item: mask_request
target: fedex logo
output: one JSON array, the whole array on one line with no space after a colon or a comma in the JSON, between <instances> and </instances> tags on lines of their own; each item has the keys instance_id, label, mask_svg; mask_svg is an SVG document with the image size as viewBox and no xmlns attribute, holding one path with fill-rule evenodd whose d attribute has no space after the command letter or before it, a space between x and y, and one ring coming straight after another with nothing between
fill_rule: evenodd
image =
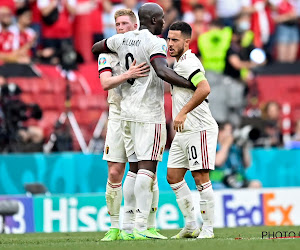
<instances>
[{"instance_id":1,"label":"fedex logo","mask_svg":"<svg viewBox=\"0 0 300 250\"><path fill-rule=\"evenodd\" d=\"M224 226L257 226L266 225L270 226L279 225L293 225L290 215L294 205L285 206L287 207L271 205L270 202L275 199L275 193L265 193L259 195L258 203L257 205L247 206L247 207L242 204L237 206L236 203L235 196L230 194L223 196L224 221ZM254 202L250 200L246 202Z\"/></svg>"}]
</instances>

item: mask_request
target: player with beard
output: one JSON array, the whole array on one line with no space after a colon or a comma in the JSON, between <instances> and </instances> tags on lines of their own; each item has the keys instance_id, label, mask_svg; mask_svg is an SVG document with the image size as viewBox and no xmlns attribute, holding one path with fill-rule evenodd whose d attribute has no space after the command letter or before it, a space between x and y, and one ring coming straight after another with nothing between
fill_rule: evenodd
<instances>
[{"instance_id":1,"label":"player with beard","mask_svg":"<svg viewBox=\"0 0 300 250\"><path fill-rule=\"evenodd\" d=\"M212 186L209 177L210 170L214 170L215 164L216 149L218 132L218 126L210 111L207 98L210 92L210 87L205 77L205 72L203 67L196 55L192 53L189 47L192 31L190 25L184 22L175 22L170 26L167 40L171 56L176 58L174 66L175 72L189 80L197 89L194 91L173 86L172 91L172 114L174 121L174 128L176 133L170 149L168 165L167 179L176 196L178 205L184 215L185 221L185 227L176 235L171 238L213 238L214 198ZM184 179L185 173L190 170L195 181L198 190L200 194L200 208L203 220L203 224L201 232L197 226L193 200L191 192Z\"/></svg>"}]
</instances>

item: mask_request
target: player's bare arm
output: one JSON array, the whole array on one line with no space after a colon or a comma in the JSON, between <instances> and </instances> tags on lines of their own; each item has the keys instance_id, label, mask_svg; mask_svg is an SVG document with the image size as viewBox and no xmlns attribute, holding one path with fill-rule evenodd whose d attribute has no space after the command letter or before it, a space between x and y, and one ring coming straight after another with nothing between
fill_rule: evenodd
<instances>
[{"instance_id":1,"label":"player's bare arm","mask_svg":"<svg viewBox=\"0 0 300 250\"><path fill-rule=\"evenodd\" d=\"M183 107L174 120L174 127L175 131L180 132L184 129L184 123L186 119L188 113L198 106L199 105L206 99L210 92L210 88L209 84L207 80L202 80L196 85L196 89L194 94L188 103Z\"/></svg>"},{"instance_id":2,"label":"player's bare arm","mask_svg":"<svg viewBox=\"0 0 300 250\"><path fill-rule=\"evenodd\" d=\"M167 61L165 58L157 57L159 58L154 58L151 62L151 64L153 67L157 75L163 80L173 85L180 87L193 89L194 90L195 88L193 84L191 82L180 76L171 69L168 66Z\"/></svg>"},{"instance_id":3,"label":"player's bare arm","mask_svg":"<svg viewBox=\"0 0 300 250\"><path fill-rule=\"evenodd\" d=\"M134 60L129 69L129 70L120 75L116 76L112 76L112 73L108 71L104 72L100 74L100 79L102 87L105 90L109 90L118 86L125 81L129 80L128 79L144 77L148 76L147 72L151 71L150 70L150 66L146 64L146 62L140 64L136 66L136 60Z\"/></svg>"},{"instance_id":4,"label":"player's bare arm","mask_svg":"<svg viewBox=\"0 0 300 250\"><path fill-rule=\"evenodd\" d=\"M104 39L96 43L92 46L92 53L96 55L98 55L102 53L114 53L107 47L106 43L106 39Z\"/></svg>"}]
</instances>

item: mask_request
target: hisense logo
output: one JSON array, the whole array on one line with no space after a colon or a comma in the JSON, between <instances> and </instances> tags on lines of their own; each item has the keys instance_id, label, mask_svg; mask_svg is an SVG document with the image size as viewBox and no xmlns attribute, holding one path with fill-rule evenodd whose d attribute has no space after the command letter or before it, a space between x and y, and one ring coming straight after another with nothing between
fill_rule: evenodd
<instances>
[{"instance_id":1,"label":"hisense logo","mask_svg":"<svg viewBox=\"0 0 300 250\"><path fill-rule=\"evenodd\" d=\"M60 198L57 206L54 207L52 199L45 198L43 202L44 210L43 219L44 223L44 231L47 232L59 231L62 232L74 232L78 231L82 232L93 231L105 231L109 229L110 219L105 205L99 210L94 206L84 206L78 207L78 202L77 198Z\"/></svg>"}]
</instances>

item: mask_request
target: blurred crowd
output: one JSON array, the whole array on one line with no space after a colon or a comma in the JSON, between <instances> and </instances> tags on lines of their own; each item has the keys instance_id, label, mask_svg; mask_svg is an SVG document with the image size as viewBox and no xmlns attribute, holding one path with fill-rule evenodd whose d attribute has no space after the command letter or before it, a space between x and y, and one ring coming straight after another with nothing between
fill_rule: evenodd
<instances>
[{"instance_id":1,"label":"blurred crowd","mask_svg":"<svg viewBox=\"0 0 300 250\"><path fill-rule=\"evenodd\" d=\"M221 159L216 159L220 165L224 165L231 150L244 159L243 148L248 148L250 142L252 146L269 147L280 147L284 145L280 118L281 114L281 106L275 102L266 103L263 107L256 107L250 116L246 111L249 104L249 84L253 79L253 72L258 68L274 62L293 64L299 59L300 17L300 0L152 0L148 1L128 0L0 0L0 85L5 83L5 78L18 73L16 65L29 66L33 63L42 63L59 65L67 69L74 69L78 63L83 63L95 60L90 53L92 43L116 34L115 28L114 11L123 8L130 8L137 14L139 7L145 2L155 2L163 7L165 14L165 24L162 37L166 38L170 24L179 19L187 22L192 26L193 32L191 46L192 51L199 56L207 72L207 76L212 88L210 99L210 104L213 115L220 124L220 137L218 149L221 153ZM295 141L300 141L300 120L292 130L295 134L291 139ZM171 66L173 58L168 58ZM236 145L242 150L234 150ZM75 58L69 55L76 53Z\"/></svg>"},{"instance_id":2,"label":"blurred crowd","mask_svg":"<svg viewBox=\"0 0 300 250\"><path fill-rule=\"evenodd\" d=\"M1 0L0 7L0 62L28 63L32 60L45 63L58 64L62 53L66 48L75 46L77 52L82 52L82 44L76 44L74 37L87 34L92 37L85 36L85 40L95 42L111 36L115 33L113 12L121 8L130 8L137 14L138 9L143 2L155 2L161 5L165 12L165 26L162 36L166 38L169 25L176 20L183 20L191 24L193 29L193 37L191 45L193 52L199 54L207 61L207 57L211 52L212 47L204 43L211 37L205 33L222 33L222 42L215 41L215 46L220 50L218 61L224 57L224 51L228 46L232 47L230 53L237 52L234 44L239 43L244 47L254 46L265 50L269 61L273 60L292 63L297 59L299 43L299 26L300 0L157 0L142 1L134 0ZM254 63L250 64L234 62L234 69L226 67L225 73L233 75L238 73L233 70L239 66L248 69L256 66ZM225 68L221 61L214 70L221 71ZM81 61L86 60L85 55L81 55ZM230 45L231 36L234 43ZM206 63L210 69L209 61Z\"/></svg>"}]
</instances>

